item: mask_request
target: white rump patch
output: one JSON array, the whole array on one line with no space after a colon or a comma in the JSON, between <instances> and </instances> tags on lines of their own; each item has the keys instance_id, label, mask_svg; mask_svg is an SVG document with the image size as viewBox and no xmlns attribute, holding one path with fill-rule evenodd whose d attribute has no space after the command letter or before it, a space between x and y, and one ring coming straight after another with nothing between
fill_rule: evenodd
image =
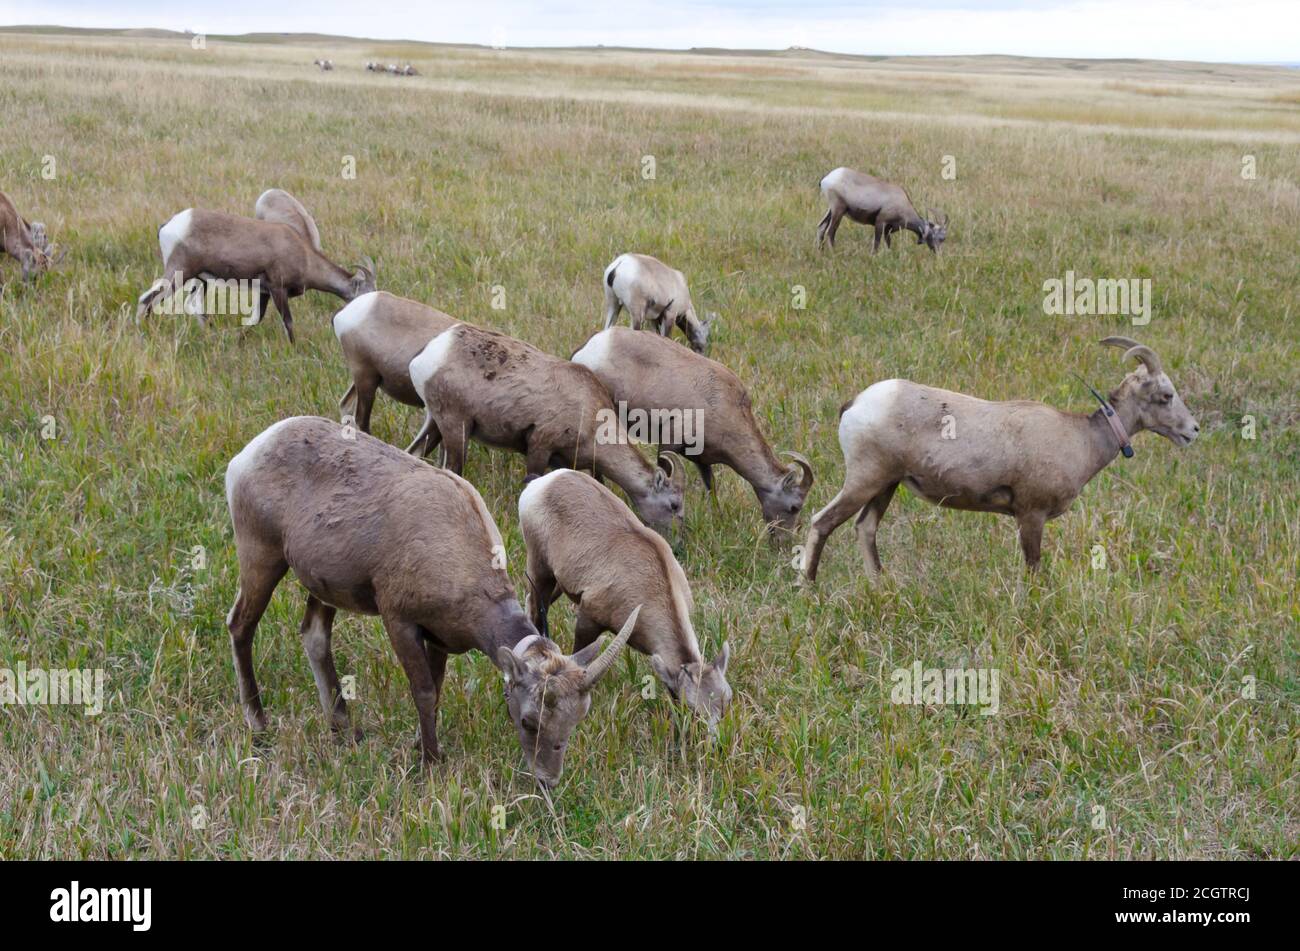
<instances>
[{"instance_id":1,"label":"white rump patch","mask_svg":"<svg viewBox=\"0 0 1300 951\"><path fill-rule=\"evenodd\" d=\"M373 311L378 301L379 291L372 291L359 296L347 304L334 315L332 322L332 326L337 338L342 340L343 336L363 323Z\"/></svg>"},{"instance_id":2,"label":"white rump patch","mask_svg":"<svg viewBox=\"0 0 1300 951\"><path fill-rule=\"evenodd\" d=\"M233 506L233 492L244 476L255 467L259 455L264 446L268 443L277 431L289 423L307 417L290 417L273 424L250 441L229 463L226 471L225 484L228 506Z\"/></svg>"},{"instance_id":3,"label":"white rump patch","mask_svg":"<svg viewBox=\"0 0 1300 951\"><path fill-rule=\"evenodd\" d=\"M898 379L892 379L873 384L857 396L850 407L844 412L839 425L839 437L842 448L847 446L847 440L853 435L875 427L887 421L900 394L903 381Z\"/></svg>"},{"instance_id":4,"label":"white rump patch","mask_svg":"<svg viewBox=\"0 0 1300 951\"><path fill-rule=\"evenodd\" d=\"M453 346L463 325L457 324L430 340L426 346L410 363L408 368L410 377L416 391L422 398L427 384L445 364L449 357Z\"/></svg>"},{"instance_id":5,"label":"white rump patch","mask_svg":"<svg viewBox=\"0 0 1300 951\"><path fill-rule=\"evenodd\" d=\"M528 513L538 507L547 488L558 478L566 474L573 474L573 470L565 469L557 469L528 482L520 495L519 502L519 512L521 523L526 519Z\"/></svg>"},{"instance_id":6,"label":"white rump patch","mask_svg":"<svg viewBox=\"0 0 1300 951\"><path fill-rule=\"evenodd\" d=\"M571 358L572 362L579 364L595 371L607 368L610 363L611 342L614 327L596 334L578 351Z\"/></svg>"},{"instance_id":7,"label":"white rump patch","mask_svg":"<svg viewBox=\"0 0 1300 951\"><path fill-rule=\"evenodd\" d=\"M162 227L159 232L159 242L164 266L167 263L177 245L189 235L192 225L193 209L189 208L177 214Z\"/></svg>"}]
</instances>

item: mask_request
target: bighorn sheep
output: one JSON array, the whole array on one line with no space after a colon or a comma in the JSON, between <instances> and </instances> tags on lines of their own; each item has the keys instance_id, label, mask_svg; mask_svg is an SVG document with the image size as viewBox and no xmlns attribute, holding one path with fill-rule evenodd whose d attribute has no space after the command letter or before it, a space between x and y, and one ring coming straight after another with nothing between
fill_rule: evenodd
<instances>
[{"instance_id":1,"label":"bighorn sheep","mask_svg":"<svg viewBox=\"0 0 1300 951\"><path fill-rule=\"evenodd\" d=\"M892 233L905 229L917 234L917 243L924 243L935 253L947 236L948 215L944 214L940 220L929 220L919 216L904 188L845 167L840 167L827 174L820 182L820 188L830 207L819 223L817 234L818 247L825 240L833 249L838 225L845 214L858 223L875 226L872 253L877 251L883 238L888 247L892 247ZM931 217L937 217L936 212L930 211Z\"/></svg>"},{"instance_id":2,"label":"bighorn sheep","mask_svg":"<svg viewBox=\"0 0 1300 951\"><path fill-rule=\"evenodd\" d=\"M815 580L822 548L831 532L856 512L860 546L868 569L873 575L882 570L876 540L877 527L900 482L925 500L950 508L1006 514L1016 517L1023 554L1030 571L1040 564L1043 524L1063 513L1086 484L1119 453L1132 454L1127 440L1142 430L1150 430L1183 447L1194 441L1200 430L1152 350L1126 337L1108 337L1100 343L1122 348L1140 363L1109 395L1109 403L1090 415L1064 412L1035 401L991 402L898 379L876 383L856 396L841 411L839 438L847 469L843 489L812 520L804 549L804 569L809 581Z\"/></svg>"},{"instance_id":3,"label":"bighorn sheep","mask_svg":"<svg viewBox=\"0 0 1300 951\"><path fill-rule=\"evenodd\" d=\"M56 256L54 247L49 243L44 224L29 222L20 215L11 199L0 191L0 249L19 262L23 281L31 281L40 273L52 267L62 258L61 254Z\"/></svg>"},{"instance_id":4,"label":"bighorn sheep","mask_svg":"<svg viewBox=\"0 0 1300 951\"><path fill-rule=\"evenodd\" d=\"M365 70L369 72L377 72L382 71L381 65L372 61L367 61L365 65Z\"/></svg>"},{"instance_id":5,"label":"bighorn sheep","mask_svg":"<svg viewBox=\"0 0 1300 951\"><path fill-rule=\"evenodd\" d=\"M651 418L651 429L670 429L656 434L662 447L683 454L698 467L705 486L713 490L712 465L728 465L750 483L761 505L765 523L792 532L814 478L809 460L797 453L787 452L794 465L783 465L764 438L753 414L751 400L739 378L723 365L655 335L614 327L595 333L571 359L591 370L609 391L614 401ZM694 445L686 445L688 423L696 434Z\"/></svg>"},{"instance_id":6,"label":"bighorn sheep","mask_svg":"<svg viewBox=\"0 0 1300 951\"><path fill-rule=\"evenodd\" d=\"M334 66L331 60L325 59L317 59L313 61L313 65L315 65L322 71L330 71L334 69Z\"/></svg>"},{"instance_id":7,"label":"bighorn sheep","mask_svg":"<svg viewBox=\"0 0 1300 951\"><path fill-rule=\"evenodd\" d=\"M710 331L718 316L710 312L702 322L697 316L683 274L651 256L640 254L621 254L604 271L605 320L604 329L610 328L623 308L628 311L633 329L640 330L646 321L653 323L661 336L668 336L674 323L687 338L692 349L699 353L706 352Z\"/></svg>"},{"instance_id":8,"label":"bighorn sheep","mask_svg":"<svg viewBox=\"0 0 1300 951\"><path fill-rule=\"evenodd\" d=\"M398 402L423 409L424 404L410 377L410 364L432 339L458 323L455 318L415 301L376 291L360 296L342 308L333 318L333 327L352 375L352 383L339 403L341 412L352 415L362 432L370 432L370 418L377 390L381 389Z\"/></svg>"},{"instance_id":9,"label":"bighorn sheep","mask_svg":"<svg viewBox=\"0 0 1300 951\"><path fill-rule=\"evenodd\" d=\"M690 586L669 545L658 534L646 528L617 496L585 473L563 468L529 482L519 499L520 524L527 548L528 613L542 635L547 633L548 606L563 592L577 605L574 651L590 645L604 630L614 631L634 604L642 605L638 624L629 645L650 657L653 670L672 695L702 716L712 732L733 695L725 677L730 654L728 643L712 664L703 660L691 620L693 602Z\"/></svg>"},{"instance_id":10,"label":"bighorn sheep","mask_svg":"<svg viewBox=\"0 0 1300 951\"><path fill-rule=\"evenodd\" d=\"M254 217L259 220L279 222L288 225L310 241L313 248L318 252L322 251L321 241L318 229L313 217L299 201L286 191L274 187L262 193L255 204Z\"/></svg>"},{"instance_id":11,"label":"bighorn sheep","mask_svg":"<svg viewBox=\"0 0 1300 951\"><path fill-rule=\"evenodd\" d=\"M419 74L416 68L408 63L402 67L401 72L402 75L410 77L418 76Z\"/></svg>"},{"instance_id":12,"label":"bighorn sheep","mask_svg":"<svg viewBox=\"0 0 1300 951\"><path fill-rule=\"evenodd\" d=\"M263 221L225 213L191 208L174 216L158 230L164 273L138 300L137 320L149 311L157 301L181 290L189 279L259 281L260 300L252 323L257 323L265 313L268 299L274 300L290 342L295 341L288 301L309 289L327 291L347 301L375 289L373 262L368 259L351 274L329 260L296 227L277 221Z\"/></svg>"},{"instance_id":13,"label":"bighorn sheep","mask_svg":"<svg viewBox=\"0 0 1300 951\"><path fill-rule=\"evenodd\" d=\"M553 641L539 635L519 604L504 565L503 541L479 493L464 478L429 466L372 437L317 417L295 417L278 422L253 439L229 464L225 481L239 564L239 592L227 619L244 716L253 731L265 730L266 718L252 664L254 634L276 586L291 568L309 593L300 632L324 711L334 731L346 737L352 732L331 649L332 622L338 609L379 616L405 672L419 717L422 752L427 762L440 758L435 722L448 655L477 649L487 655L505 675L509 710L530 768L541 783L551 785L560 777L569 734L591 707L590 691L611 666L633 632L637 611L632 609L616 639L602 654L597 643L566 656Z\"/></svg>"},{"instance_id":14,"label":"bighorn sheep","mask_svg":"<svg viewBox=\"0 0 1300 951\"><path fill-rule=\"evenodd\" d=\"M675 454L662 453L654 466L628 440L608 392L591 371L505 335L461 323L434 338L410 363L409 374L426 407L425 421L407 451L425 455L441 442L445 447L448 467L459 474L463 467L467 442L471 437L487 445L524 453L528 476L541 475L554 466L586 469L615 482L628 494L641 518L664 533L675 529L682 522L684 468Z\"/></svg>"}]
</instances>

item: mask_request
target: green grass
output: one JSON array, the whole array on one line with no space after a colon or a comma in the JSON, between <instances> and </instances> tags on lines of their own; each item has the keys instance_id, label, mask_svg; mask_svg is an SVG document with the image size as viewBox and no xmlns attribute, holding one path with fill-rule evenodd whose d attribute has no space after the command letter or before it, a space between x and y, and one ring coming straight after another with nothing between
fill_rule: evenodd
<instances>
[{"instance_id":1,"label":"green grass","mask_svg":"<svg viewBox=\"0 0 1300 951\"><path fill-rule=\"evenodd\" d=\"M942 858L1295 857L1299 850L1297 574L1300 540L1295 269L1300 188L1298 79L1277 70L1136 64L1088 76L1054 63L899 63L620 53L514 53L401 47L426 76L406 81L358 72L385 47L221 43L0 34L0 187L70 251L60 269L28 287L6 261L0 307L0 667L105 667L106 713L19 706L0 710L0 857L369 857ZM524 775L494 667L480 654L453 659L439 721L446 762L422 772L406 682L376 619L340 615L334 639L341 672L357 676L360 746L332 742L296 634L304 597L284 582L260 628L256 662L274 732L255 744L240 714L224 623L237 584L222 483L226 461L265 426L289 414L332 414L348 380L327 322L338 301L315 293L296 303L298 346L289 348L274 319L255 329L157 316L135 325L135 299L159 273L156 227L188 205L243 212L271 185L288 188L312 210L335 259L376 258L380 286L567 356L600 322L602 268L625 249L656 254L687 273L698 307L722 313L712 353L745 379L772 443L807 453L818 472L809 512L832 497L844 470L835 434L840 403L872 382L899 375L989 398L1032 398L1083 411L1090 401L1071 373L1108 387L1128 369L1096 340L1120 332L1155 347L1203 431L1186 451L1147 433L1046 530L1044 572L1025 577L1011 520L936 509L901 491L880 529L886 579L869 582L847 527L830 539L817 588L798 587L789 552L766 545L751 490L728 472L713 505L692 476L683 564L697 600L695 623L707 656L730 638L735 703L715 744L642 688L647 658L622 660L576 732L552 813ZM833 255L813 250L821 175L841 163L884 175L952 215L951 238L937 258L906 241L872 259L868 231L846 222ZM1041 283L1070 269L1082 276L1151 277L1156 311L1147 328L1115 318L1045 316ZM891 704L890 672L914 663L998 668L1001 712ZM502 528L519 590L524 553L515 513L523 460L474 446L466 469ZM375 435L404 446L419 416L380 397ZM308 64L331 54L340 68L322 77ZM357 179L341 178L342 156L357 157ZM941 179L943 155L956 157L957 180ZM193 585L192 613L169 593ZM643 155L656 157L656 180L640 177ZM491 309L492 286L506 288L506 310ZM1246 153L1256 156L1257 179L1239 175ZM807 309L792 308L792 286L807 288ZM566 644L572 612L552 614Z\"/></svg>"}]
</instances>

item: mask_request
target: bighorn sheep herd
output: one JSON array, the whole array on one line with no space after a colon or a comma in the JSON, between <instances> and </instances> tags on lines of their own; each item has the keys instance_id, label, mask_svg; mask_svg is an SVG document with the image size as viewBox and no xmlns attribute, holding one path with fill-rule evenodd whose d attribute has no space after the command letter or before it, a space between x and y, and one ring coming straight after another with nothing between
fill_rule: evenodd
<instances>
[{"instance_id":1,"label":"bighorn sheep herd","mask_svg":"<svg viewBox=\"0 0 1300 951\"><path fill-rule=\"evenodd\" d=\"M478 650L501 670L510 715L530 771L543 786L559 780L569 736L592 706L592 692L626 644L644 655L669 695L716 732L732 699L729 643L707 662L694 626L695 607L687 572L663 536L681 537L687 458L713 493L715 465L729 467L752 487L773 542L793 533L814 484L813 466L800 452L772 450L743 379L707 355L717 314L699 319L683 273L646 254L620 254L603 271L604 324L566 360L513 337L376 289L373 261L346 270L324 255L318 225L303 204L280 188L260 195L252 217L187 207L157 231L164 275L138 298L137 320L180 291L196 297L207 281L252 281L259 291L252 325L274 300L291 344L295 338L288 301L311 288L345 300L331 322L351 380L339 404L344 426L315 416L284 419L259 434L228 463L225 482L239 571L239 590L227 620L244 717L254 731L267 725L252 662L253 635L275 588L291 569L308 593L300 634L326 717L338 735L354 736L331 650L332 624L338 609L379 616L410 685L425 759L439 758L436 718L448 655ZM840 492L814 516L794 561L811 584L830 534L852 515L869 575L881 572L876 531L899 484L938 506L1014 516L1027 568L1038 569L1044 523L1063 514L1085 485L1146 429L1186 447L1200 431L1154 351L1126 337L1104 338L1138 363L1090 415L1064 412L1035 401L993 402L896 378L873 383L842 407L838 432L846 470ZM903 188L839 167L820 181L829 206L817 229L817 243L832 246L843 216L874 227L873 252L904 228L936 253L947 237L947 215L921 218ZM526 557L527 606L521 608L507 570L504 541L483 498L463 474L469 441L523 454L525 481L517 504ZM0 193L0 240L31 282L58 260L40 223L31 223ZM406 453L368 434L377 392L425 412ZM571 653L550 638L549 608L561 594L577 605ZM422 461L438 446L446 454L443 468ZM603 652L597 639L606 631L619 633ZM632 328L613 326L625 308ZM676 325L687 346L668 337ZM621 489L631 508L604 481Z\"/></svg>"}]
</instances>

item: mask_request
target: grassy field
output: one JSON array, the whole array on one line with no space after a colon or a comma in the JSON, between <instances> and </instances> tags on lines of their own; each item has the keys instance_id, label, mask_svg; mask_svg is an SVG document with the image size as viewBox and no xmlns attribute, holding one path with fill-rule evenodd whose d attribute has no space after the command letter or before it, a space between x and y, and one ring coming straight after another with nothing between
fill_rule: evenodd
<instances>
[{"instance_id":1,"label":"grassy field","mask_svg":"<svg viewBox=\"0 0 1300 951\"><path fill-rule=\"evenodd\" d=\"M0 303L0 667L105 668L105 713L50 707L0 708L0 857L1279 858L1300 854L1300 654L1296 584L1300 548L1296 261L1300 246L1300 73L1278 69L1135 62L856 59L797 52L769 56L598 51L525 52L339 41L208 41L201 51L181 37L0 34L0 188L70 251L59 269L28 287L8 260ZM328 322L337 300L314 293L296 303L297 347L289 347L275 319L255 328L161 316L134 323L135 299L159 273L157 226L189 205L246 213L269 186L288 188L312 210L335 260L374 256L381 286L567 356L600 322L602 267L622 250L652 252L686 272L698 307L721 312L712 354L744 378L773 444L806 452L818 472L808 512L828 502L844 473L835 433L839 404L872 382L897 375L989 398L1033 398L1085 412L1093 407L1074 373L1109 388L1129 369L1098 338L1126 333L1156 348L1203 431L1188 450L1146 433L1046 531L1044 572L1025 577L1011 519L939 510L901 491L880 530L886 578L869 582L847 527L830 540L816 589L798 587L789 552L768 547L750 488L727 472L713 505L692 475L684 563L705 655L730 638L735 702L715 743L642 687L647 658L622 660L576 733L552 811L525 775L494 667L480 654L453 659L439 721L446 762L422 772L406 681L376 619L340 615L335 641L341 672L356 676L361 745L336 746L323 722L297 632L304 594L286 581L261 624L256 662L274 732L254 744L241 719L224 622L237 582L222 484L226 461L267 425L290 414L332 415L348 380ZM937 258L906 240L873 259L867 229L845 222L834 254L814 250L821 175L841 164L883 175L951 215L950 239ZM1000 711L890 703L891 671L914 664L1000 670ZM1153 319L1045 315L1042 282L1065 275L1152 279ZM473 447L467 469L502 529L521 593L523 552L515 510L523 459ZM404 446L419 416L380 397L375 435ZM362 72L366 59L415 62L424 75L408 80ZM558 639L568 644L572 611L557 604ZM309 64L323 54L339 67L322 75Z\"/></svg>"}]
</instances>

